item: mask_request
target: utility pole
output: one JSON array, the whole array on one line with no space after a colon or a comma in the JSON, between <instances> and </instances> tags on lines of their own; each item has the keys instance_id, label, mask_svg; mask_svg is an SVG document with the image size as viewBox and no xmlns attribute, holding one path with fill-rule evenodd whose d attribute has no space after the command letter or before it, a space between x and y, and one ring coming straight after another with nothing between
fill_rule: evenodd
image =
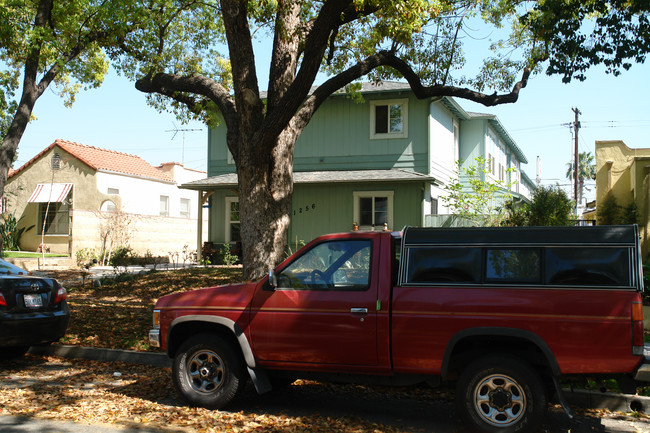
<instances>
[{"instance_id":1,"label":"utility pole","mask_svg":"<svg viewBox=\"0 0 650 433\"><path fill-rule=\"evenodd\" d=\"M578 173L579 169L578 165L579 161L578 148L578 132L580 128L579 116L581 113L578 108L572 108L573 113L574 111L575 119L573 124L574 130L574 165L573 169L574 179L574 190L575 206L575 210L576 218L578 215L578 208L579 204L578 199Z\"/></svg>"}]
</instances>

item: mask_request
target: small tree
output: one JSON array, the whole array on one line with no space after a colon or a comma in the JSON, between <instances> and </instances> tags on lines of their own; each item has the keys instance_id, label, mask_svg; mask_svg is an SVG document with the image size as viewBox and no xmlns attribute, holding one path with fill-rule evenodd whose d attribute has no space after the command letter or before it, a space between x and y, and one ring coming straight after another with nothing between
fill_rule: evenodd
<instances>
[{"instance_id":1,"label":"small tree","mask_svg":"<svg viewBox=\"0 0 650 433\"><path fill-rule=\"evenodd\" d=\"M518 206L512 202L506 204L508 215L503 224L509 226L563 226L572 224L572 220L573 202L561 188L552 186L546 187L541 186L533 191L531 199L531 203L524 203Z\"/></svg>"},{"instance_id":2,"label":"small tree","mask_svg":"<svg viewBox=\"0 0 650 433\"><path fill-rule=\"evenodd\" d=\"M638 207L635 201L631 201L622 211L622 217L621 224L638 224L640 219L640 215Z\"/></svg>"},{"instance_id":3,"label":"small tree","mask_svg":"<svg viewBox=\"0 0 650 433\"><path fill-rule=\"evenodd\" d=\"M597 221L599 225L615 225L621 223L621 208L617 201L615 197L610 190L606 195L601 203L597 204Z\"/></svg>"},{"instance_id":4,"label":"small tree","mask_svg":"<svg viewBox=\"0 0 650 433\"><path fill-rule=\"evenodd\" d=\"M565 191L556 186L550 186L548 187L539 187L533 193L530 209L529 225L534 226L560 226L572 224L574 204Z\"/></svg>"},{"instance_id":5,"label":"small tree","mask_svg":"<svg viewBox=\"0 0 650 433\"><path fill-rule=\"evenodd\" d=\"M477 164L462 168L462 161L457 161L456 179L445 187L448 193L442 200L455 216L471 222L474 226L492 226L499 225L505 215L503 205L513 197L510 191L511 183L500 180L489 180L487 176L490 172L485 158L481 156L474 159ZM507 169L508 174L514 169Z\"/></svg>"}]
</instances>

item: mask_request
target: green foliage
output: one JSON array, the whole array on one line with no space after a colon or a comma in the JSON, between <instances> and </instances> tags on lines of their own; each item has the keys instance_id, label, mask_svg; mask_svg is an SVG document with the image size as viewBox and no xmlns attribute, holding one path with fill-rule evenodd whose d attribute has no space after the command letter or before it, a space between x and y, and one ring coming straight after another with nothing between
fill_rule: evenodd
<instances>
[{"instance_id":1,"label":"green foliage","mask_svg":"<svg viewBox=\"0 0 650 433\"><path fill-rule=\"evenodd\" d=\"M610 190L604 198L602 202L597 204L597 221L599 225L616 225L621 223L621 219L622 211L621 207L617 202L616 198Z\"/></svg>"},{"instance_id":2,"label":"green foliage","mask_svg":"<svg viewBox=\"0 0 650 433\"><path fill-rule=\"evenodd\" d=\"M479 226L494 226L500 224L505 215L503 206L513 196L510 192L511 182L490 179L491 172L484 157L478 157L474 159L477 164L464 167L462 161L458 161L456 170L457 178L445 187L447 194L442 200L455 216ZM513 169L507 169L508 175Z\"/></svg>"},{"instance_id":3,"label":"green foliage","mask_svg":"<svg viewBox=\"0 0 650 433\"><path fill-rule=\"evenodd\" d=\"M622 209L622 215L621 224L639 224L641 216L640 212L637 205L635 201L631 201L629 204Z\"/></svg>"},{"instance_id":4,"label":"green foliage","mask_svg":"<svg viewBox=\"0 0 650 433\"><path fill-rule=\"evenodd\" d=\"M532 9L522 16L521 22L544 50L539 52L548 56L549 64L547 74L561 74L565 83L573 79L584 80L586 71L590 66L602 64L606 67L606 71L616 76L631 67L633 61L642 63L650 49L650 24L649 17L650 3L644 0L547 0L533 3ZM591 25L584 25L587 20Z\"/></svg>"},{"instance_id":5,"label":"green foliage","mask_svg":"<svg viewBox=\"0 0 650 433\"><path fill-rule=\"evenodd\" d=\"M239 259L238 256L232 253L231 247L229 244L225 244L221 247L220 254L221 258L224 265L231 267L236 264Z\"/></svg>"},{"instance_id":6,"label":"green foliage","mask_svg":"<svg viewBox=\"0 0 650 433\"><path fill-rule=\"evenodd\" d=\"M564 226L572 224L574 204L564 191L558 187L551 186L547 187L541 186L533 191L530 203L517 203L509 202L506 206L508 215L502 224L508 226Z\"/></svg>"},{"instance_id":7,"label":"green foliage","mask_svg":"<svg viewBox=\"0 0 650 433\"><path fill-rule=\"evenodd\" d=\"M120 246L112 252L110 261L110 265L115 269L116 273L119 273L121 267L125 272L126 267L133 264L133 252L131 248L127 246Z\"/></svg>"},{"instance_id":8,"label":"green foliage","mask_svg":"<svg viewBox=\"0 0 650 433\"><path fill-rule=\"evenodd\" d=\"M75 254L76 259L76 263L79 268L88 269L97 263L98 258L99 258L97 253L94 248L85 248L78 250Z\"/></svg>"},{"instance_id":9,"label":"green foliage","mask_svg":"<svg viewBox=\"0 0 650 433\"><path fill-rule=\"evenodd\" d=\"M34 224L28 227L18 227L20 220L16 219L14 214L6 213L0 214L0 234L2 238L2 251L20 251L20 239L24 233L34 228Z\"/></svg>"}]
</instances>

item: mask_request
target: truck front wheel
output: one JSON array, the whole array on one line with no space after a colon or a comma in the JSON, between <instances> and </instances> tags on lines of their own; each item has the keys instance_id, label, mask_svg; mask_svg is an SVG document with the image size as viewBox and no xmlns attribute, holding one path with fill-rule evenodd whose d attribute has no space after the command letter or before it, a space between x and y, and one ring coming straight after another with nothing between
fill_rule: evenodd
<instances>
[{"instance_id":1,"label":"truck front wheel","mask_svg":"<svg viewBox=\"0 0 650 433\"><path fill-rule=\"evenodd\" d=\"M180 394L189 404L210 409L220 409L230 403L240 395L244 388L246 379L242 361L229 343L220 337L208 334L200 334L189 339L182 344L173 362L172 371L173 382L175 387Z\"/></svg>"},{"instance_id":2,"label":"truck front wheel","mask_svg":"<svg viewBox=\"0 0 650 433\"><path fill-rule=\"evenodd\" d=\"M546 413L547 403L545 391L539 375L525 363L514 357L499 355L491 355L476 360L463 370L458 381L456 391L456 402L458 411L462 419L473 431L477 430L492 433L523 433L539 427Z\"/></svg>"}]
</instances>

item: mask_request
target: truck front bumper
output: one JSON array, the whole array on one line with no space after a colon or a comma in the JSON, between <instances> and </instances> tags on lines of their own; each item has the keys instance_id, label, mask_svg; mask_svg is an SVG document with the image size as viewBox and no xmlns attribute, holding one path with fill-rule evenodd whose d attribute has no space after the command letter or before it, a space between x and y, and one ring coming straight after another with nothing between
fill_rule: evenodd
<instances>
[{"instance_id":1,"label":"truck front bumper","mask_svg":"<svg viewBox=\"0 0 650 433\"><path fill-rule=\"evenodd\" d=\"M151 329L149 332L149 342L150 346L155 347L161 347L160 336L160 329Z\"/></svg>"}]
</instances>

